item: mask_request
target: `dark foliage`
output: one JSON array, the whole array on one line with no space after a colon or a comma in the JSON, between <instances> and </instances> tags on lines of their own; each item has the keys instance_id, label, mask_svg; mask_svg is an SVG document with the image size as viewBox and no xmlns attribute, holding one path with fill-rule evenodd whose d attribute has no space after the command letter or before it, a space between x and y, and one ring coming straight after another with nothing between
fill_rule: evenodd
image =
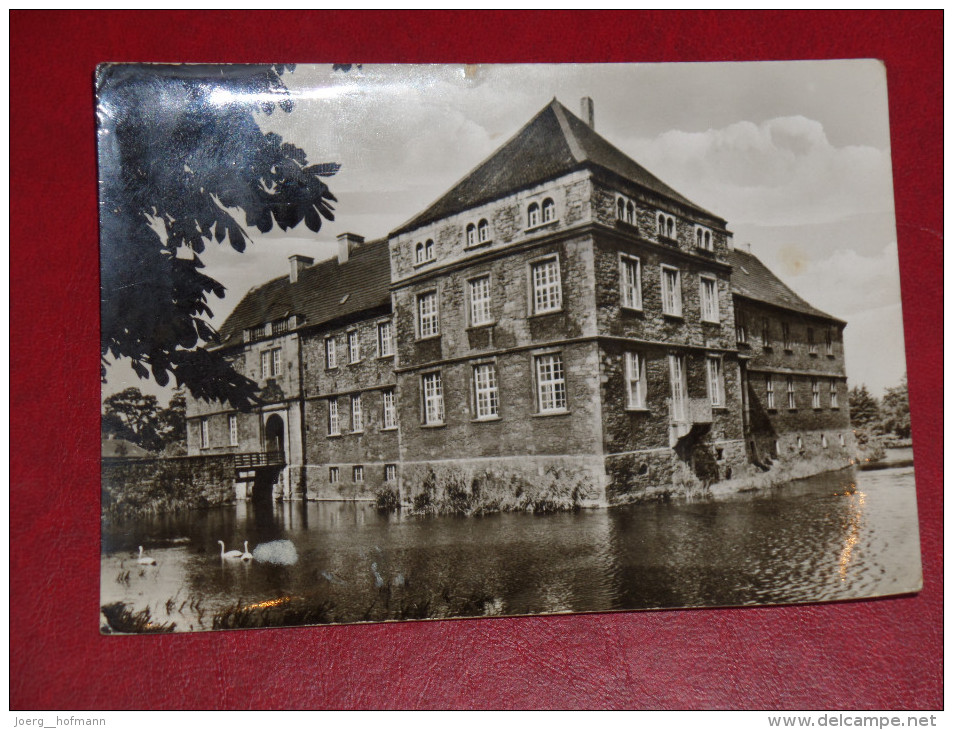
<instances>
[{"instance_id":1,"label":"dark foliage","mask_svg":"<svg viewBox=\"0 0 953 730\"><path fill-rule=\"evenodd\" d=\"M853 426L874 428L880 424L880 407L876 398L870 394L865 384L851 389L849 393L850 419Z\"/></svg>"},{"instance_id":2,"label":"dark foliage","mask_svg":"<svg viewBox=\"0 0 953 730\"><path fill-rule=\"evenodd\" d=\"M148 450L157 452L185 441L185 395L179 390L172 397L167 408L159 408L157 397L143 394L138 388L129 387L104 399L101 423L102 435L125 439Z\"/></svg>"},{"instance_id":3,"label":"dark foliage","mask_svg":"<svg viewBox=\"0 0 953 730\"><path fill-rule=\"evenodd\" d=\"M304 152L273 133L263 134L255 119L255 113L291 112L294 103L280 76L292 66L227 66L104 65L97 73L100 176L101 279L101 351L103 379L110 359L129 358L136 374L165 385L173 378L199 399L227 401L237 407L247 407L257 399L255 382L236 372L220 355L200 347L219 341L209 322L208 295L224 297L224 286L203 272L200 255L208 242L227 243L236 251L243 252L249 240L246 226L266 233L276 225L284 231L303 222L311 231L319 231L323 219L333 220L332 195L323 179L339 170L335 163L309 165ZM242 211L244 224L234 217Z\"/></svg>"},{"instance_id":4,"label":"dark foliage","mask_svg":"<svg viewBox=\"0 0 953 730\"><path fill-rule=\"evenodd\" d=\"M888 388L882 400L881 407L882 419L882 426L884 433L894 435L902 439L909 439L911 434L911 427L907 378L905 374L900 385L893 388Z\"/></svg>"}]
</instances>

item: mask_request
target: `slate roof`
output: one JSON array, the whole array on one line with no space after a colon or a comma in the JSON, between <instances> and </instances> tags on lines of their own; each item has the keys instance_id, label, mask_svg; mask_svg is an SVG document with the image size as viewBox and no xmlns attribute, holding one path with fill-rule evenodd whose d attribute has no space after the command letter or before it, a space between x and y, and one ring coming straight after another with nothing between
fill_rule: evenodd
<instances>
[{"instance_id":1,"label":"slate roof","mask_svg":"<svg viewBox=\"0 0 953 730\"><path fill-rule=\"evenodd\" d=\"M736 248L729 251L729 262L732 266L731 285L733 293L746 298L805 314L823 318L846 324L843 320L834 317L812 306L787 286L754 255Z\"/></svg>"},{"instance_id":2,"label":"slate roof","mask_svg":"<svg viewBox=\"0 0 953 730\"><path fill-rule=\"evenodd\" d=\"M226 319L219 331L222 346L230 346L242 343L244 329L297 314L304 317L306 325L316 325L370 309L389 305L390 265L389 247L386 238L362 244L352 250L346 263L339 265L336 257L305 268L299 272L297 282L292 284L287 274L250 290Z\"/></svg>"},{"instance_id":3,"label":"slate roof","mask_svg":"<svg viewBox=\"0 0 953 730\"><path fill-rule=\"evenodd\" d=\"M689 207L724 224L723 220L684 197L607 141L554 98L514 136L425 210L391 233L397 235L514 192L584 167L599 167L616 174L664 197Z\"/></svg>"}]
</instances>

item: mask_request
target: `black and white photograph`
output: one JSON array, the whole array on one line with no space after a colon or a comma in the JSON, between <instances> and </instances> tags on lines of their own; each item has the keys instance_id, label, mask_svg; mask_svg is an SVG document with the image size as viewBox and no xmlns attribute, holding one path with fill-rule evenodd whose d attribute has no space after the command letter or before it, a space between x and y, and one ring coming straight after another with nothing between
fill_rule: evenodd
<instances>
[{"instance_id":1,"label":"black and white photograph","mask_svg":"<svg viewBox=\"0 0 953 730\"><path fill-rule=\"evenodd\" d=\"M102 65L96 76L100 206L102 471L100 630L103 634L159 633L412 620L783 604L864 599L918 592L922 584L884 66L875 60L724 63L467 65Z\"/></svg>"}]
</instances>

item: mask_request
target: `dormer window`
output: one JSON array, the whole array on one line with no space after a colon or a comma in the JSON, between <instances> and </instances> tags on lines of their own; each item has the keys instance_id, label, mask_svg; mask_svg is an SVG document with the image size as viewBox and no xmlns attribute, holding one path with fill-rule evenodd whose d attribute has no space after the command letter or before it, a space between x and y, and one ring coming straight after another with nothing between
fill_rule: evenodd
<instances>
[{"instance_id":1,"label":"dormer window","mask_svg":"<svg viewBox=\"0 0 953 730\"><path fill-rule=\"evenodd\" d=\"M633 202L622 196L618 196L616 203L616 210L617 220L627 223L631 225L635 225L635 214L636 208Z\"/></svg>"},{"instance_id":2,"label":"dormer window","mask_svg":"<svg viewBox=\"0 0 953 730\"><path fill-rule=\"evenodd\" d=\"M429 239L425 242L418 242L415 247L415 264L421 264L430 261L434 259L434 243L432 239Z\"/></svg>"},{"instance_id":3,"label":"dormer window","mask_svg":"<svg viewBox=\"0 0 953 730\"><path fill-rule=\"evenodd\" d=\"M478 239L479 243L485 243L490 241L490 229L488 221L482 218L479 222L477 227L478 231Z\"/></svg>"},{"instance_id":4,"label":"dormer window","mask_svg":"<svg viewBox=\"0 0 953 730\"><path fill-rule=\"evenodd\" d=\"M676 221L675 217L660 211L657 216L657 235L661 238L675 239L676 235Z\"/></svg>"},{"instance_id":5,"label":"dormer window","mask_svg":"<svg viewBox=\"0 0 953 730\"><path fill-rule=\"evenodd\" d=\"M543 201L542 210L542 221L544 224L555 220L555 206L554 201L550 198L548 198Z\"/></svg>"},{"instance_id":6,"label":"dormer window","mask_svg":"<svg viewBox=\"0 0 953 730\"><path fill-rule=\"evenodd\" d=\"M713 250L713 244L712 231L704 226L696 225L695 228L695 246L704 250L711 251Z\"/></svg>"},{"instance_id":7,"label":"dormer window","mask_svg":"<svg viewBox=\"0 0 953 730\"><path fill-rule=\"evenodd\" d=\"M466 226L466 243L467 247L476 245L476 227L471 223Z\"/></svg>"},{"instance_id":8,"label":"dormer window","mask_svg":"<svg viewBox=\"0 0 953 730\"><path fill-rule=\"evenodd\" d=\"M527 227L532 228L537 227L540 223L540 207L536 202L529 204L527 211Z\"/></svg>"}]
</instances>

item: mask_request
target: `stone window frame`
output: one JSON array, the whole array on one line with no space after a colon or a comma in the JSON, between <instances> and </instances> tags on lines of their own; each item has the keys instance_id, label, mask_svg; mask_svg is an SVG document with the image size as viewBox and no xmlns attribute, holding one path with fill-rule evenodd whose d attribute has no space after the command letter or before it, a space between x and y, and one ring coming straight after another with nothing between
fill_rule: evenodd
<instances>
[{"instance_id":1,"label":"stone window frame","mask_svg":"<svg viewBox=\"0 0 953 730\"><path fill-rule=\"evenodd\" d=\"M492 238L489 221L485 218L481 218L477 224L477 245L486 245L492 243Z\"/></svg>"},{"instance_id":2,"label":"stone window frame","mask_svg":"<svg viewBox=\"0 0 953 730\"><path fill-rule=\"evenodd\" d=\"M271 350L271 367L272 377L277 377L281 375L282 371L281 348L275 348Z\"/></svg>"},{"instance_id":3,"label":"stone window frame","mask_svg":"<svg viewBox=\"0 0 953 730\"><path fill-rule=\"evenodd\" d=\"M556 213L556 204L553 197L547 196L540 201L538 194L537 198L528 203L526 209L526 221L525 232L529 233L541 228L549 226L559 221L559 218Z\"/></svg>"},{"instance_id":4,"label":"stone window frame","mask_svg":"<svg viewBox=\"0 0 953 730\"><path fill-rule=\"evenodd\" d=\"M527 231L538 227L541 223L541 205L533 200L527 207Z\"/></svg>"},{"instance_id":5,"label":"stone window frame","mask_svg":"<svg viewBox=\"0 0 953 730\"><path fill-rule=\"evenodd\" d=\"M699 274L699 296L701 321L713 324L718 324L721 322L720 315L720 305L718 293L718 279L714 274ZM706 304L710 305L708 309L714 311L714 317L707 316L712 312L706 310ZM706 284L711 287L710 296L706 288Z\"/></svg>"},{"instance_id":6,"label":"stone window frame","mask_svg":"<svg viewBox=\"0 0 953 730\"><path fill-rule=\"evenodd\" d=\"M205 418L200 419L200 449L206 449L210 448L209 427L209 420L206 416Z\"/></svg>"},{"instance_id":7,"label":"stone window frame","mask_svg":"<svg viewBox=\"0 0 953 730\"><path fill-rule=\"evenodd\" d=\"M388 319L377 321L377 335L376 339L377 349L377 355L378 359L393 357L394 353L393 322L389 317ZM385 328L388 333L387 338L381 337ZM384 352L383 344L386 342L388 346L388 351Z\"/></svg>"},{"instance_id":8,"label":"stone window frame","mask_svg":"<svg viewBox=\"0 0 953 730\"><path fill-rule=\"evenodd\" d=\"M239 446L238 429L238 415L233 413L228 415L228 421L229 443L230 446Z\"/></svg>"},{"instance_id":9,"label":"stone window frame","mask_svg":"<svg viewBox=\"0 0 953 730\"><path fill-rule=\"evenodd\" d=\"M834 358L834 343L833 330L831 327L827 327L826 330L825 342L826 356L830 358Z\"/></svg>"},{"instance_id":10,"label":"stone window frame","mask_svg":"<svg viewBox=\"0 0 953 730\"><path fill-rule=\"evenodd\" d=\"M439 298L437 288L433 288L415 293L415 308L416 340L422 340L440 337L439 306ZM428 321L431 315L433 319L432 332L424 333L424 315L421 309L423 300L432 296L434 304L433 311L427 313Z\"/></svg>"},{"instance_id":11,"label":"stone window frame","mask_svg":"<svg viewBox=\"0 0 953 730\"><path fill-rule=\"evenodd\" d=\"M398 429L398 416L396 404L396 391L392 388L382 390L382 399L381 404L382 410L381 431L392 431ZM390 404L388 407L388 397L389 396Z\"/></svg>"},{"instance_id":12,"label":"stone window frame","mask_svg":"<svg viewBox=\"0 0 953 730\"><path fill-rule=\"evenodd\" d=\"M662 315L670 317L679 318L683 318L683 299L682 294L681 271L678 267L667 264L660 264L660 275L662 298ZM678 296L673 297L669 291L669 287L672 286L666 279L666 272L675 272L674 294ZM676 311L668 311L673 304ZM671 303L668 299L672 299Z\"/></svg>"},{"instance_id":13,"label":"stone window frame","mask_svg":"<svg viewBox=\"0 0 953 730\"><path fill-rule=\"evenodd\" d=\"M435 260L435 245L433 239L427 239L424 242L418 241L414 248L414 266L416 267L428 264Z\"/></svg>"},{"instance_id":14,"label":"stone window frame","mask_svg":"<svg viewBox=\"0 0 953 730\"><path fill-rule=\"evenodd\" d=\"M656 232L657 238L668 240L677 240L678 228L678 218L672 214L662 210L658 210L655 216Z\"/></svg>"},{"instance_id":15,"label":"stone window frame","mask_svg":"<svg viewBox=\"0 0 953 730\"><path fill-rule=\"evenodd\" d=\"M272 376L270 374L271 362L270 350L262 350L260 353L260 359L261 379L265 380Z\"/></svg>"},{"instance_id":16,"label":"stone window frame","mask_svg":"<svg viewBox=\"0 0 953 730\"><path fill-rule=\"evenodd\" d=\"M492 275L489 273L482 273L466 279L467 315L468 323L470 328L483 327L493 325L497 322L492 315ZM486 280L486 320L476 321L474 317L474 282Z\"/></svg>"},{"instance_id":17,"label":"stone window frame","mask_svg":"<svg viewBox=\"0 0 953 730\"><path fill-rule=\"evenodd\" d=\"M426 372L420 374L421 427L435 427L444 426L446 422L446 415L444 389L442 379L442 373L439 369ZM434 392L428 393L428 381L435 385ZM431 403L434 407L433 417L431 420Z\"/></svg>"},{"instance_id":18,"label":"stone window frame","mask_svg":"<svg viewBox=\"0 0 953 730\"><path fill-rule=\"evenodd\" d=\"M744 310L736 309L735 312L735 325L736 343L739 344L748 345L748 319L747 314Z\"/></svg>"},{"instance_id":19,"label":"stone window frame","mask_svg":"<svg viewBox=\"0 0 953 730\"><path fill-rule=\"evenodd\" d=\"M331 466L328 472L328 480L329 484L334 484L339 483L340 479L340 474L339 467Z\"/></svg>"},{"instance_id":20,"label":"stone window frame","mask_svg":"<svg viewBox=\"0 0 953 730\"><path fill-rule=\"evenodd\" d=\"M328 420L327 418L328 429L327 436L330 437L342 436L340 425L340 408L338 398L328 398Z\"/></svg>"},{"instance_id":21,"label":"stone window frame","mask_svg":"<svg viewBox=\"0 0 953 730\"><path fill-rule=\"evenodd\" d=\"M356 484L360 484L364 483L364 466L360 464L356 464L352 466L352 482Z\"/></svg>"},{"instance_id":22,"label":"stone window frame","mask_svg":"<svg viewBox=\"0 0 953 730\"><path fill-rule=\"evenodd\" d=\"M565 362L559 349L533 353L532 357L533 367L533 375L536 410L534 415L539 416L561 415L569 412L567 376ZM549 358L551 362L552 377L543 380L542 363ZM552 407L543 407L548 400L552 401ZM547 385L551 388L551 396L546 390ZM559 376L557 376L557 363Z\"/></svg>"},{"instance_id":23,"label":"stone window frame","mask_svg":"<svg viewBox=\"0 0 953 730\"><path fill-rule=\"evenodd\" d=\"M527 263L529 289L528 294L529 312L531 317L551 314L561 312L564 306L562 288L562 275L559 252L554 252L535 258ZM542 311L538 307L539 302L536 273L538 269L551 263L555 263L555 278L542 283L547 287L547 291L555 292L554 296L545 295L546 302L552 300L553 304Z\"/></svg>"},{"instance_id":24,"label":"stone window frame","mask_svg":"<svg viewBox=\"0 0 953 730\"><path fill-rule=\"evenodd\" d=\"M478 244L477 240L476 227L474 223L470 222L465 226L465 248L471 248L476 247Z\"/></svg>"},{"instance_id":25,"label":"stone window frame","mask_svg":"<svg viewBox=\"0 0 953 730\"><path fill-rule=\"evenodd\" d=\"M346 331L346 347L347 351L348 365L359 364L362 360L362 353L360 333L359 328L355 327Z\"/></svg>"},{"instance_id":26,"label":"stone window frame","mask_svg":"<svg viewBox=\"0 0 953 730\"><path fill-rule=\"evenodd\" d=\"M813 327L807 327L806 332L806 337L808 345L808 353L810 357L817 357L818 353L818 346L815 337L815 331Z\"/></svg>"},{"instance_id":27,"label":"stone window frame","mask_svg":"<svg viewBox=\"0 0 953 730\"><path fill-rule=\"evenodd\" d=\"M774 349L770 337L770 318L767 316L762 316L761 321L761 330L762 350L771 352Z\"/></svg>"},{"instance_id":28,"label":"stone window frame","mask_svg":"<svg viewBox=\"0 0 953 730\"><path fill-rule=\"evenodd\" d=\"M784 352L788 354L793 353L793 340L791 334L790 322L782 321L782 343Z\"/></svg>"},{"instance_id":29,"label":"stone window frame","mask_svg":"<svg viewBox=\"0 0 953 730\"><path fill-rule=\"evenodd\" d=\"M709 353L706 358L706 378L708 389L709 400L713 408L727 408L727 402L725 386L724 365L724 361L721 355Z\"/></svg>"},{"instance_id":30,"label":"stone window frame","mask_svg":"<svg viewBox=\"0 0 953 730\"><path fill-rule=\"evenodd\" d=\"M614 213L617 221L633 226L637 226L637 215L638 207L631 199L624 195L620 194L616 194L615 208Z\"/></svg>"},{"instance_id":31,"label":"stone window frame","mask_svg":"<svg viewBox=\"0 0 953 730\"><path fill-rule=\"evenodd\" d=\"M358 393L350 395L351 421L351 433L359 434L364 432L364 414L362 393Z\"/></svg>"},{"instance_id":32,"label":"stone window frame","mask_svg":"<svg viewBox=\"0 0 953 730\"><path fill-rule=\"evenodd\" d=\"M397 464L384 464L384 472L383 481L387 483L391 483L397 481Z\"/></svg>"},{"instance_id":33,"label":"stone window frame","mask_svg":"<svg viewBox=\"0 0 953 730\"><path fill-rule=\"evenodd\" d=\"M337 360L337 355L336 340L335 336L332 335L325 337L325 369L328 370L336 369L338 367Z\"/></svg>"},{"instance_id":34,"label":"stone window frame","mask_svg":"<svg viewBox=\"0 0 953 730\"><path fill-rule=\"evenodd\" d=\"M623 375L625 384L626 400L626 411L647 411L646 359L643 353L639 351L625 351L623 355ZM637 384L633 390L633 383Z\"/></svg>"},{"instance_id":35,"label":"stone window frame","mask_svg":"<svg viewBox=\"0 0 953 730\"><path fill-rule=\"evenodd\" d=\"M821 433L821 447L826 449L827 447L828 449L828 441L825 433Z\"/></svg>"},{"instance_id":36,"label":"stone window frame","mask_svg":"<svg viewBox=\"0 0 953 730\"><path fill-rule=\"evenodd\" d=\"M497 373L497 364L495 359L473 362L471 369L471 392L474 421L482 422L500 420L499 407L500 403L499 386L499 379ZM478 372L482 369L489 369L491 382L481 389L481 384ZM488 406L488 411L481 415L481 394L485 394L485 399Z\"/></svg>"},{"instance_id":37,"label":"stone window frame","mask_svg":"<svg viewBox=\"0 0 953 730\"><path fill-rule=\"evenodd\" d=\"M642 282L642 274L641 259L637 256L621 252L619 254L619 277L620 287L621 307L633 311L643 311ZM627 295L627 283L626 264L634 262L636 270L635 285L635 293L633 301L629 303Z\"/></svg>"},{"instance_id":38,"label":"stone window frame","mask_svg":"<svg viewBox=\"0 0 953 730\"><path fill-rule=\"evenodd\" d=\"M772 411L777 411L776 405L774 382L773 374L765 374L766 406L767 410Z\"/></svg>"},{"instance_id":39,"label":"stone window frame","mask_svg":"<svg viewBox=\"0 0 953 730\"><path fill-rule=\"evenodd\" d=\"M794 377L789 375L786 380L787 407L789 411L797 411L796 393L794 381Z\"/></svg>"},{"instance_id":40,"label":"stone window frame","mask_svg":"<svg viewBox=\"0 0 953 730\"><path fill-rule=\"evenodd\" d=\"M542 216L541 225L547 225L555 222L559 219L556 215L556 207L555 202L552 197L545 197L541 206Z\"/></svg>"},{"instance_id":41,"label":"stone window frame","mask_svg":"<svg viewBox=\"0 0 953 730\"><path fill-rule=\"evenodd\" d=\"M687 422L690 412L690 400L688 388L688 356L683 352L670 352L668 356L670 381L671 400L670 413L672 420L676 422ZM676 406L677 402L683 409L680 413ZM676 372L676 364L678 364L678 372Z\"/></svg>"},{"instance_id":42,"label":"stone window frame","mask_svg":"<svg viewBox=\"0 0 953 730\"><path fill-rule=\"evenodd\" d=\"M829 392L830 402L830 408L835 411L839 408L837 384L837 378L830 378Z\"/></svg>"},{"instance_id":43,"label":"stone window frame","mask_svg":"<svg viewBox=\"0 0 953 730\"><path fill-rule=\"evenodd\" d=\"M841 434L838 434L839 438L839 443L841 447L845 447L846 445L846 441L843 433L839 433Z\"/></svg>"},{"instance_id":44,"label":"stone window frame","mask_svg":"<svg viewBox=\"0 0 953 730\"><path fill-rule=\"evenodd\" d=\"M703 225L695 224L694 229L694 244L696 248L710 252L714 251L714 235L712 229Z\"/></svg>"},{"instance_id":45,"label":"stone window frame","mask_svg":"<svg viewBox=\"0 0 953 730\"><path fill-rule=\"evenodd\" d=\"M811 380L812 408L815 410L821 410L821 404L820 381L816 376L812 376Z\"/></svg>"}]
</instances>

